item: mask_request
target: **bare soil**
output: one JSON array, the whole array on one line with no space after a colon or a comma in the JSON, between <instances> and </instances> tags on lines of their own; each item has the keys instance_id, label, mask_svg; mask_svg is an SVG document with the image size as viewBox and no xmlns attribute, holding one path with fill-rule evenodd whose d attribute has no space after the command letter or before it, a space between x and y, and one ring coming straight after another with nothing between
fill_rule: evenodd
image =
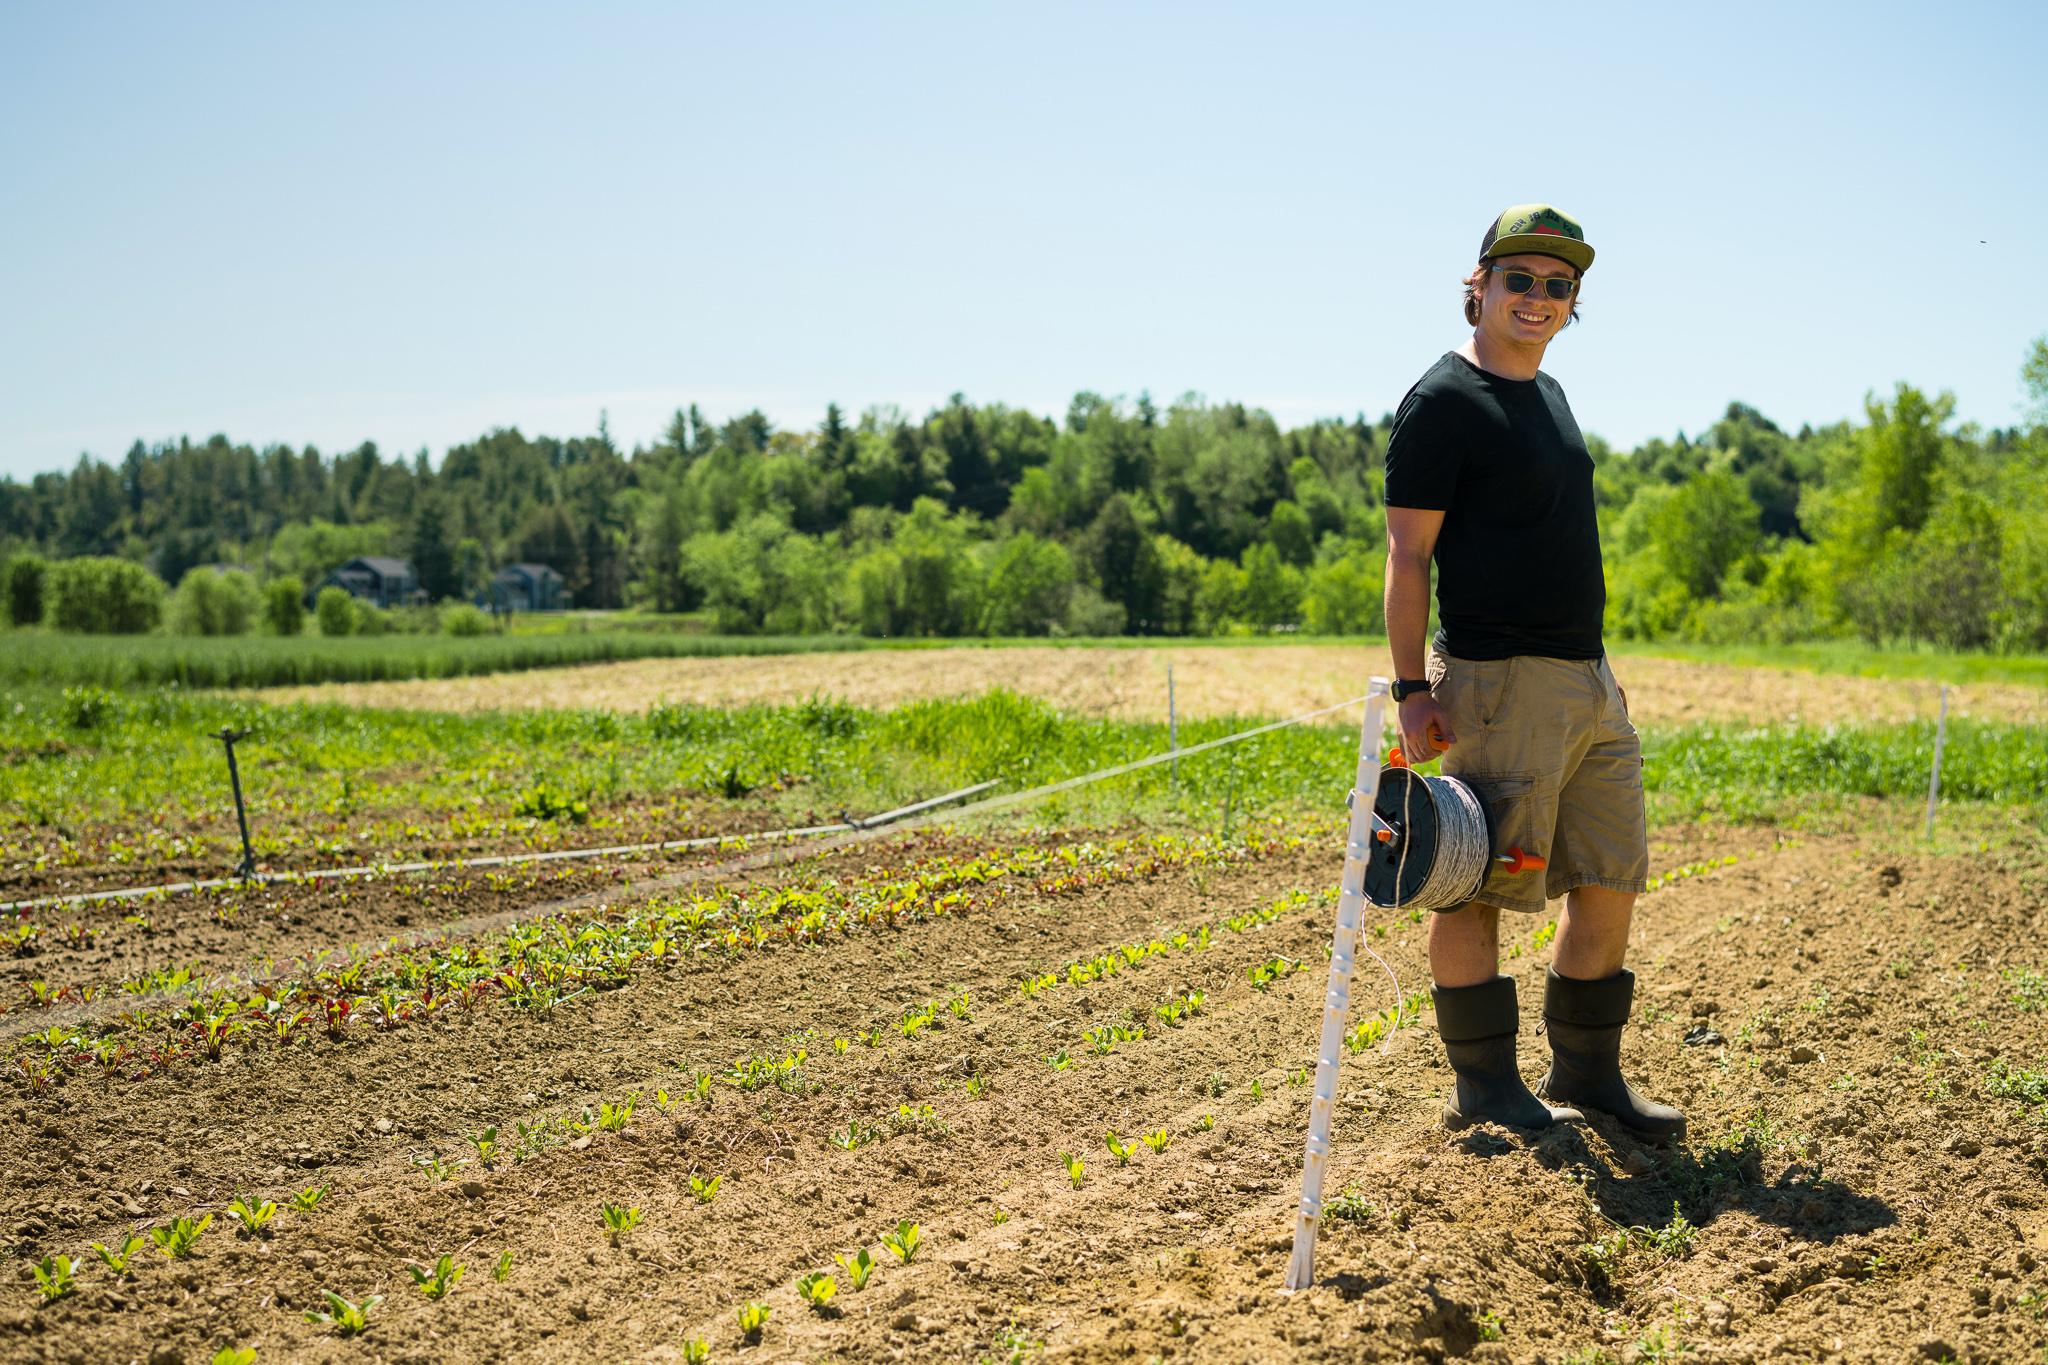
<instances>
[{"instance_id":1,"label":"bare soil","mask_svg":"<svg viewBox=\"0 0 2048 1365\"><path fill-rule=\"evenodd\" d=\"M1167 668L1173 667L1176 706L1185 717L1297 715L1362 693L1369 675L1390 673L1391 661L1380 647L1259 645L1144 648L1010 647L628 661L504 675L425 681L324 685L259 691L264 700L336 701L367 706L466 711L594 707L637 713L664 701L707 704L790 703L821 695L872 708L1006 687L1076 713L1163 722L1167 711ZM1874 723L1933 718L1939 702L1939 684L1623 655L1613 662L1637 723L1658 726L1704 721L1747 723L1856 721ZM1950 688L1950 714L2029 723L2048 723L2048 688L1983 682Z\"/></svg>"},{"instance_id":2,"label":"bare soil","mask_svg":"<svg viewBox=\"0 0 2048 1365\"><path fill-rule=\"evenodd\" d=\"M264 1361L674 1360L697 1337L721 1360L1650 1360L1776 1361L1780 1359L2019 1361L2039 1352L2048 1279L2048 1131L2040 1111L1992 1094L1997 1068L2048 1069L2048 1009L2022 972L2043 969L2048 854L1867 856L1854 840L1685 827L1655 839L1658 870L1738 858L1645 896L1631 947L1641 986L1627 1058L1639 1085L1691 1115L1686 1142L1645 1147L1600 1117L1536 1137L1487 1127L1449 1139L1434 1118L1446 1077L1430 1017L1345 1060L1328 1192L1356 1191L1355 1218L1326 1224L1314 1290L1282 1297L1310 1088L1289 1078L1314 1064L1332 909L1319 898L1238 932L1224 919L1337 880L1334 836L1219 867L1156 869L1111 886L1011 883L934 918L649 972L541 1018L493 1005L414 1027L242 1049L137 1082L77 1075L46 1093L0 1097L0 1228L20 1273L0 1302L0 1358L24 1361L208 1361L222 1345L255 1345ZM633 1121L484 1168L466 1138L487 1126L550 1125L636 1092ZM1161 954L1095 983L1020 992L1022 976L1209 925L1211 947ZM803 1083L655 1105L698 1074L805 1046ZM189 1260L142 1250L120 1280L86 1249L178 1215L215 1218ZM1523 1070L1539 1075L1546 1046L1534 1029L1544 961L1534 917L1513 922L1507 961L1524 999ZM238 1239L224 1205L237 1192L274 1199L319 1182L330 1192L312 1214L282 1208L264 1237ZM1404 990L1424 984L1420 924L1369 911ZM927 833L843 855L863 867L978 851L970 840ZM306 1322L326 1291L384 1297L358 1339ZM26 1263L55 1252L82 1259L80 1292L41 1307ZM906 1038L893 1025L905 1007L967 990L970 1014ZM467 1269L452 1294L429 1301L405 1270L448 1252ZM793 1282L815 1269L840 1276L832 1313L805 1308ZM1092 1053L1085 1030L1135 1016L1148 1036ZM920 1224L925 1245L906 1266L878 1243L903 1218ZM865 1245L882 1263L860 1293L831 1259ZM1166 1028L1151 1007L1189 989L1206 994L1200 1013ZM601 1201L638 1206L644 1222L614 1241L600 1224ZM753 1300L772 1309L758 1344L742 1342L734 1308ZM1168 1136L1119 1167L1104 1132ZM1278 956L1304 965L1259 991L1247 971ZM1362 1014L1390 996L1367 962L1355 990ZM883 1134L849 1151L828 1140L852 1123ZM1668 1257L1643 1233L1621 1250L1616 1231L1664 1228ZM695 1198L690 1176L724 1177L714 1203ZM758 874L798 884L831 862ZM492 894L471 889L459 908L488 911ZM1059 1153L1087 1162L1075 1189ZM280 948L251 934L247 957Z\"/></svg>"}]
</instances>

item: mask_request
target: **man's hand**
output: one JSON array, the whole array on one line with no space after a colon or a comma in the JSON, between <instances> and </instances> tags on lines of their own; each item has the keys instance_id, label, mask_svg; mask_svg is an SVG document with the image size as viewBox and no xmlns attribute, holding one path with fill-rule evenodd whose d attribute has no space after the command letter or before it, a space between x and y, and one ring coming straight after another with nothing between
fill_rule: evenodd
<instances>
[{"instance_id":1,"label":"man's hand","mask_svg":"<svg viewBox=\"0 0 2048 1365\"><path fill-rule=\"evenodd\" d=\"M1418 692L1407 696L1398 706L1398 717L1403 753L1411 765L1418 765L1428 761L1457 741L1447 713L1430 692Z\"/></svg>"}]
</instances>

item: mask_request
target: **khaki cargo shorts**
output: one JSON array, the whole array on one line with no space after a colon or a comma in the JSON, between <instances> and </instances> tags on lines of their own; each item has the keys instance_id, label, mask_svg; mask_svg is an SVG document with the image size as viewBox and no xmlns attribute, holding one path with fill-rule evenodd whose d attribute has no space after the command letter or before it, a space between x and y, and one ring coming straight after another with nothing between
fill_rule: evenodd
<instances>
[{"instance_id":1,"label":"khaki cargo shorts","mask_svg":"<svg viewBox=\"0 0 2048 1365\"><path fill-rule=\"evenodd\" d=\"M1491 814L1498 852L1513 846L1548 858L1548 872L1527 871L1512 876L1497 866L1473 900L1507 910L1541 912L1547 900L1587 884L1638 894L1645 889L1648 861L1640 745L1606 658L1590 661L1527 656L1481 661L1464 660L1433 649L1427 670L1434 696L1448 713L1457 742L1443 755L1443 772L1470 785Z\"/></svg>"}]
</instances>

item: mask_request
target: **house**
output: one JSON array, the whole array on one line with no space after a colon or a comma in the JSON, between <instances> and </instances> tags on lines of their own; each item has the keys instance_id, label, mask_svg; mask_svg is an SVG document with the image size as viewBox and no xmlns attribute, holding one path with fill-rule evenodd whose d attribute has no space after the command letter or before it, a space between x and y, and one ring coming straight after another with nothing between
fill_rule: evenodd
<instances>
[{"instance_id":1,"label":"house","mask_svg":"<svg viewBox=\"0 0 2048 1365\"><path fill-rule=\"evenodd\" d=\"M356 598L382 608L413 604L425 600L412 566L408 561L384 556L357 556L335 568L309 590L305 599L310 607L324 587L339 586Z\"/></svg>"},{"instance_id":2,"label":"house","mask_svg":"<svg viewBox=\"0 0 2048 1365\"><path fill-rule=\"evenodd\" d=\"M569 604L564 577L549 566L536 563L515 563L498 570L489 587L489 605L493 611L531 612L565 610Z\"/></svg>"}]
</instances>

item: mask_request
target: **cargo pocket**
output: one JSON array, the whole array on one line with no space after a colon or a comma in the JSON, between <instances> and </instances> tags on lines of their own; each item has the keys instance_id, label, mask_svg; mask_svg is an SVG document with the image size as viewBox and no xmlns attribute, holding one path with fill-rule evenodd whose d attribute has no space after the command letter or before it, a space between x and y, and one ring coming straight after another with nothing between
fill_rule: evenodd
<instances>
[{"instance_id":1,"label":"cargo pocket","mask_svg":"<svg viewBox=\"0 0 2048 1365\"><path fill-rule=\"evenodd\" d=\"M1454 730L1489 729L1504 712L1512 695L1518 659L1468 660L1438 654L1431 659L1433 691L1450 716Z\"/></svg>"},{"instance_id":2,"label":"cargo pocket","mask_svg":"<svg viewBox=\"0 0 2048 1365\"><path fill-rule=\"evenodd\" d=\"M1486 812L1490 844L1488 855L1515 847L1530 853L1548 855L1550 840L1550 822L1545 820L1540 807L1544 798L1535 777L1518 774L1501 775L1459 774L1459 779L1471 787ZM1489 898L1521 905L1531 902L1539 909L1544 899L1544 882L1540 870L1510 875L1498 864L1491 863L1481 891Z\"/></svg>"}]
</instances>

